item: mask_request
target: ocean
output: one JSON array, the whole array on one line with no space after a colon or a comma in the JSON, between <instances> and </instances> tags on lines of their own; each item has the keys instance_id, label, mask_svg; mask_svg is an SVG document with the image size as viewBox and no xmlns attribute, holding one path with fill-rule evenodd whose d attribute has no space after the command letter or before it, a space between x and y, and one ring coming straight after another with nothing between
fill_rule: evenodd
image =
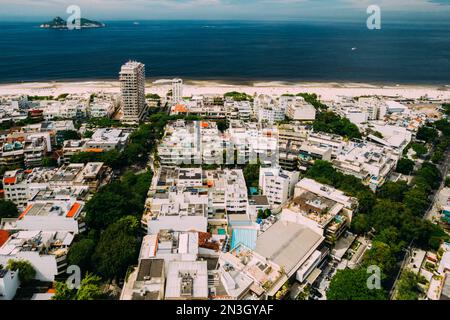
<instances>
[{"instance_id":1,"label":"ocean","mask_svg":"<svg viewBox=\"0 0 450 320\"><path fill-rule=\"evenodd\" d=\"M120 66L129 59L145 62L147 78L154 79L172 77L195 80L217 80L235 82L275 81L298 82L353 82L399 84L450 84L450 27L448 23L420 24L384 24L382 30L367 30L365 23L289 22L195 21L130 21L107 22L107 27L102 29L64 30L39 29L39 22L0 22L0 82L65 81L117 79Z\"/></svg>"}]
</instances>

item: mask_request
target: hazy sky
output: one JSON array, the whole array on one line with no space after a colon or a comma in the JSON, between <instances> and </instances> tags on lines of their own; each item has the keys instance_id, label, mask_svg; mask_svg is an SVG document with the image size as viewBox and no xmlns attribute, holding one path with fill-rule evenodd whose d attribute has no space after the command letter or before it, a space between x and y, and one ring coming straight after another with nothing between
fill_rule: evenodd
<instances>
[{"instance_id":1,"label":"hazy sky","mask_svg":"<svg viewBox=\"0 0 450 320\"><path fill-rule=\"evenodd\" d=\"M70 5L80 5L83 17L94 19L106 20L181 19L249 19L272 20L299 19L357 20L367 17L366 10L369 5L376 4L380 6L384 17L393 21L397 19L406 20L450 21L450 0L0 0L0 20L15 20L19 19L34 20L48 19L57 16L67 18L66 8Z\"/></svg>"}]
</instances>

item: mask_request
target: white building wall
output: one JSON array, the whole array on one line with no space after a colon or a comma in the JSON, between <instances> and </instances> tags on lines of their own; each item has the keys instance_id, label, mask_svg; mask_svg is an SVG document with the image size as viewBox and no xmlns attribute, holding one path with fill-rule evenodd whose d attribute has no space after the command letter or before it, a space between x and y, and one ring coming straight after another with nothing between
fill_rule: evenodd
<instances>
[{"instance_id":1,"label":"white building wall","mask_svg":"<svg viewBox=\"0 0 450 320\"><path fill-rule=\"evenodd\" d=\"M0 300L11 300L15 297L16 293L17 290L20 284L19 276L19 272L18 271L14 271L8 270L6 274L1 278L0 279Z\"/></svg>"}]
</instances>

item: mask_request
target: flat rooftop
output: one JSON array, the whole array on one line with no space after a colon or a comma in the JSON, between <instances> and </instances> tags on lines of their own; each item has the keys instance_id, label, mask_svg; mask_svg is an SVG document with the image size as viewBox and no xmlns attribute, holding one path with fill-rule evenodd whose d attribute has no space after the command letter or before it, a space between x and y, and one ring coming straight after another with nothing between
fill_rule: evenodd
<instances>
[{"instance_id":1,"label":"flat rooftop","mask_svg":"<svg viewBox=\"0 0 450 320\"><path fill-rule=\"evenodd\" d=\"M285 272L289 275L293 272L295 267L308 258L309 254L315 250L321 243L324 239L324 237L305 226L295 223L283 221L279 221L274 224L266 231L257 238L255 252L284 268Z\"/></svg>"}]
</instances>

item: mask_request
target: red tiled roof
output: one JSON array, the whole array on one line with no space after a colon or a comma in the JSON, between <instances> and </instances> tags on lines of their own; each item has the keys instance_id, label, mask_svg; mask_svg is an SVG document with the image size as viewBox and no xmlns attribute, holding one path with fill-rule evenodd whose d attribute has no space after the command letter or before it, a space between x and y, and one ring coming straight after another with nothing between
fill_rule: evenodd
<instances>
[{"instance_id":1,"label":"red tiled roof","mask_svg":"<svg viewBox=\"0 0 450 320\"><path fill-rule=\"evenodd\" d=\"M4 180L3 180L5 184L12 184L16 183L16 177L6 177L8 178L4 178Z\"/></svg>"},{"instance_id":2,"label":"red tiled roof","mask_svg":"<svg viewBox=\"0 0 450 320\"><path fill-rule=\"evenodd\" d=\"M187 109L184 105L178 104L177 104L174 109L175 112L183 113L187 113L188 110Z\"/></svg>"},{"instance_id":3,"label":"red tiled roof","mask_svg":"<svg viewBox=\"0 0 450 320\"><path fill-rule=\"evenodd\" d=\"M0 230L0 247L8 240L9 236L9 232L6 230Z\"/></svg>"},{"instance_id":4,"label":"red tiled roof","mask_svg":"<svg viewBox=\"0 0 450 320\"><path fill-rule=\"evenodd\" d=\"M74 217L81 205L80 204L76 202L77 203L74 203L69 211L66 216L67 218L71 218Z\"/></svg>"},{"instance_id":5,"label":"red tiled roof","mask_svg":"<svg viewBox=\"0 0 450 320\"><path fill-rule=\"evenodd\" d=\"M23 218L32 207L34 205L30 204L32 205L28 205L27 207L22 213L19 217L18 220L19 218L19 220Z\"/></svg>"},{"instance_id":6,"label":"red tiled roof","mask_svg":"<svg viewBox=\"0 0 450 320\"><path fill-rule=\"evenodd\" d=\"M100 153L104 151L103 149L99 148L89 148L85 150L85 152Z\"/></svg>"}]
</instances>

